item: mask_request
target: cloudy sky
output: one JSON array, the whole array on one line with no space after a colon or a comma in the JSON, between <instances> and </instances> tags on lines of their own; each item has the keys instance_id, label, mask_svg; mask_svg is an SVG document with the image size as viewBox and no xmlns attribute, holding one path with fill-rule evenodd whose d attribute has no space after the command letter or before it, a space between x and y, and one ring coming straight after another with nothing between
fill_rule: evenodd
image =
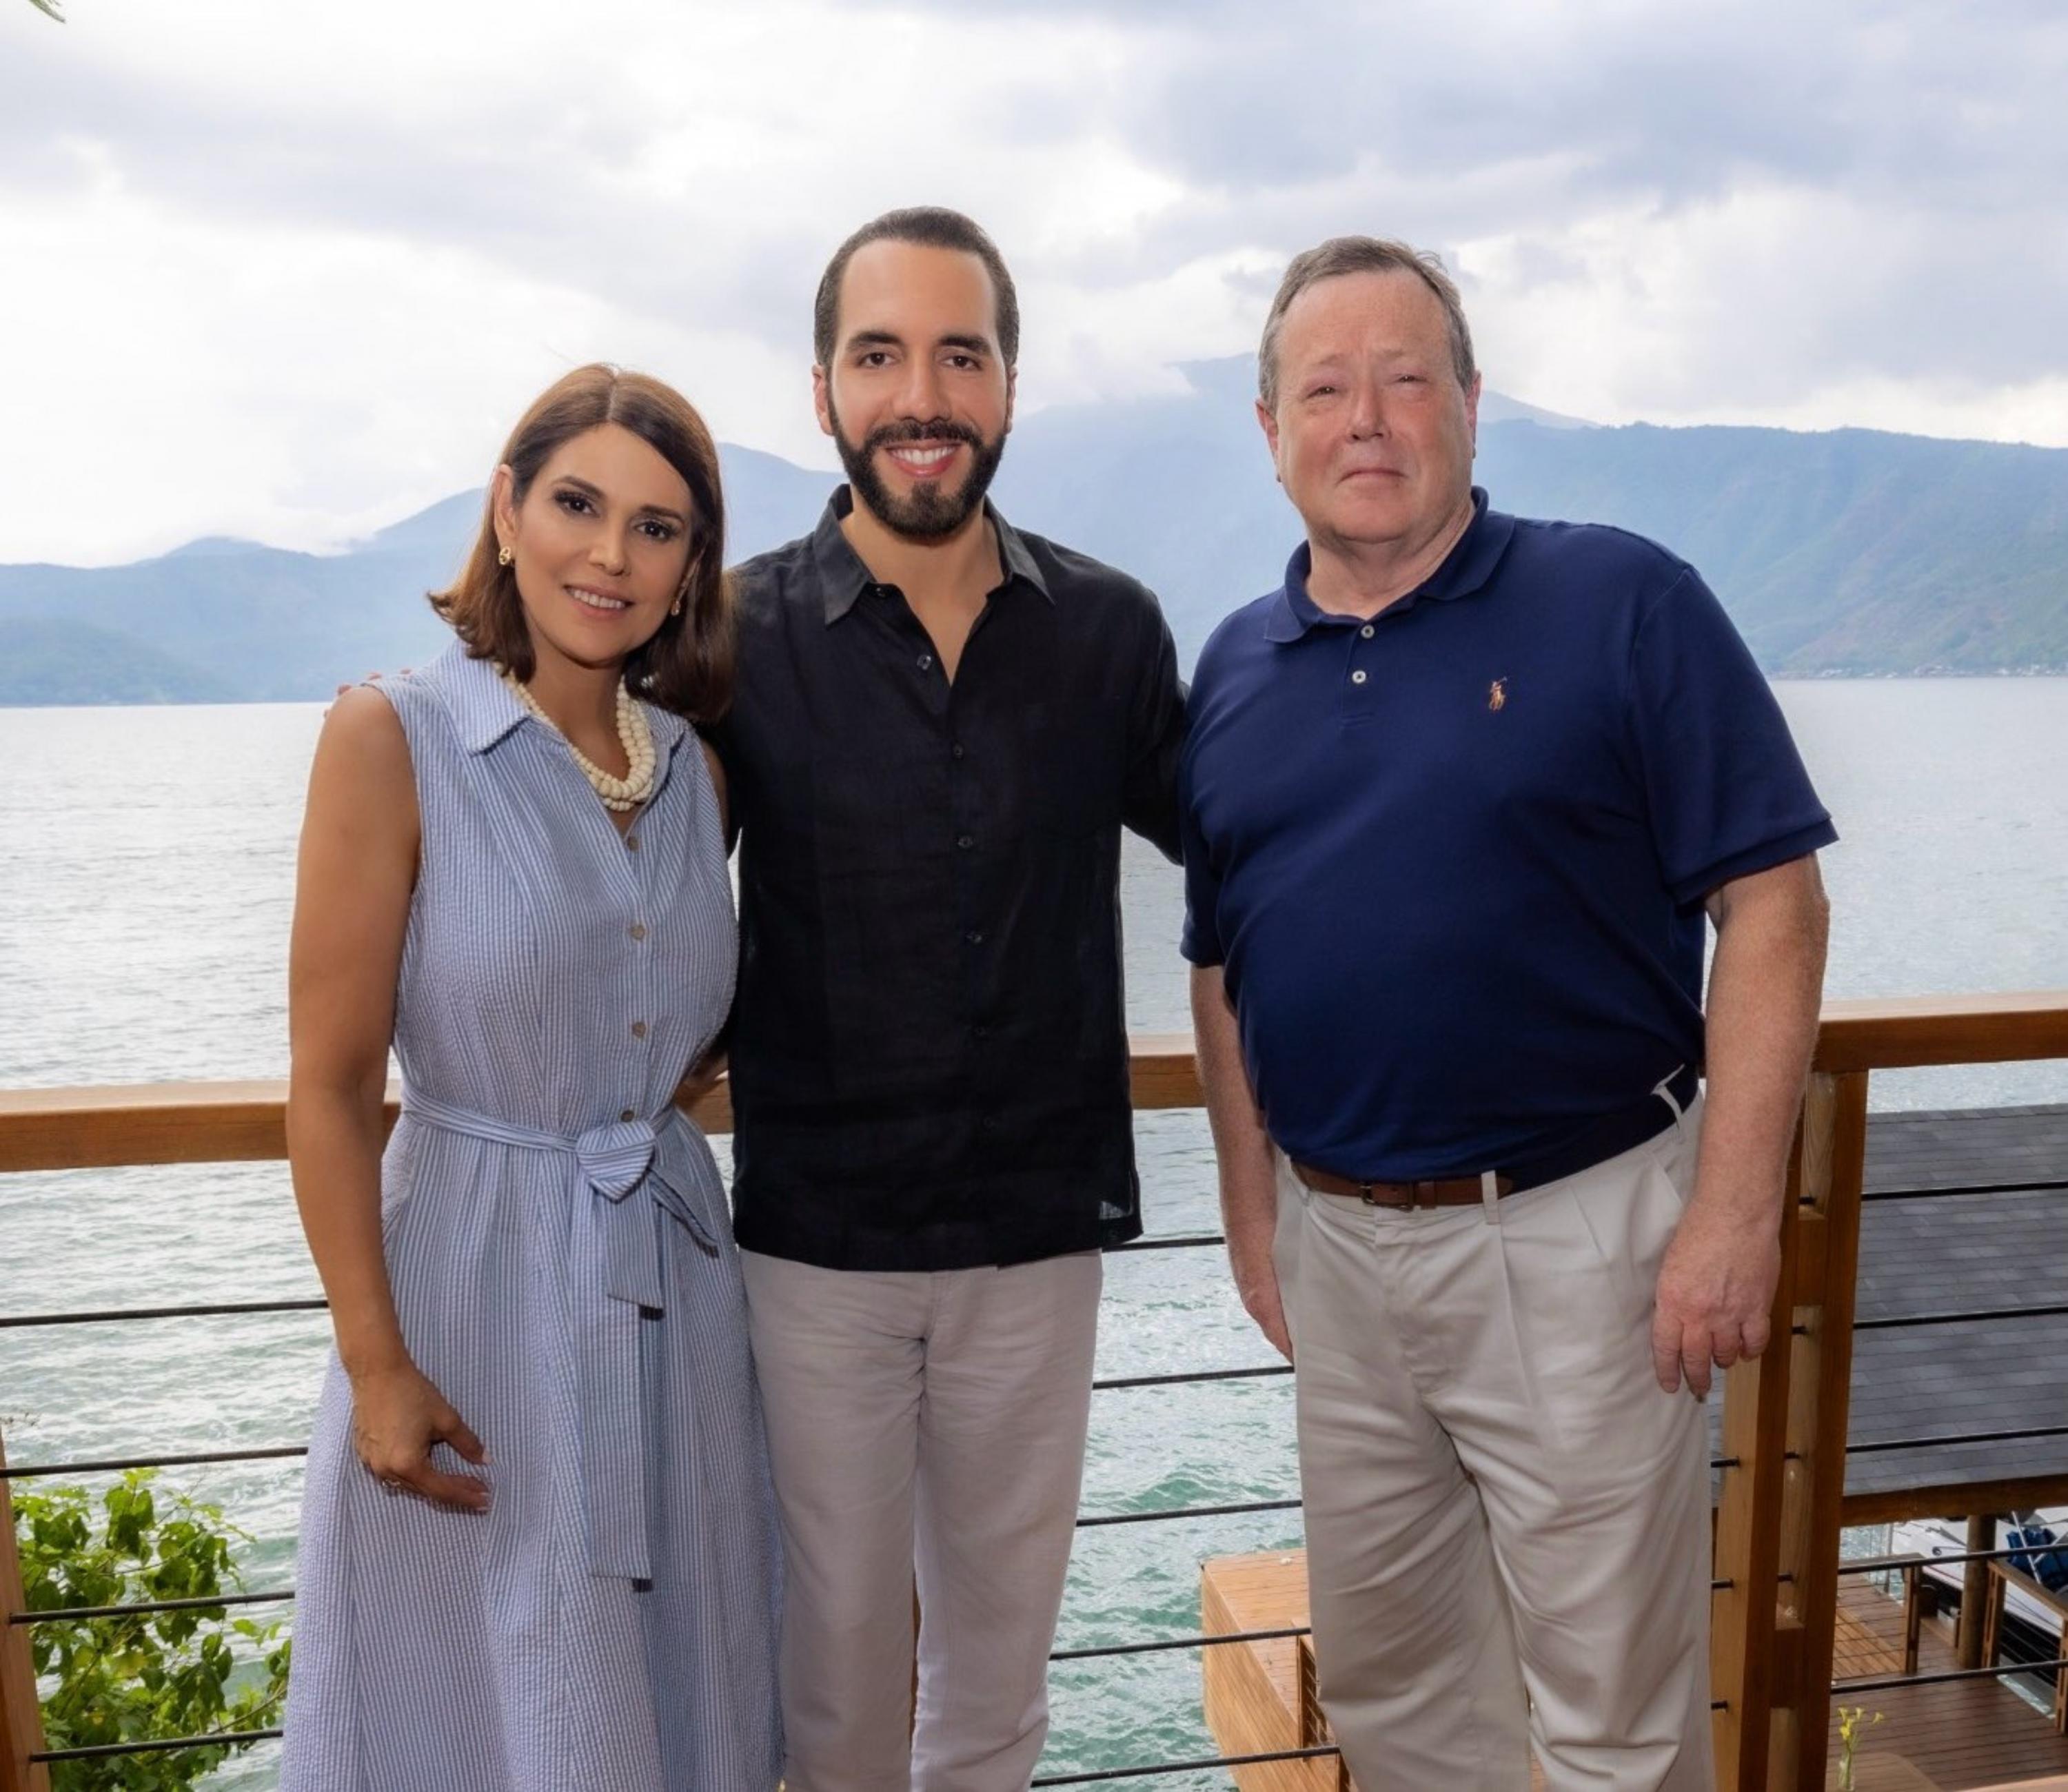
<instances>
[{"instance_id":1,"label":"cloudy sky","mask_svg":"<svg viewBox=\"0 0 2068 1792\"><path fill-rule=\"evenodd\" d=\"M479 480L521 404L561 369L600 356L655 371L685 388L726 439L829 465L808 410L808 296L826 256L849 227L891 205L938 201L973 212L1000 240L1023 289L1023 408L1167 390L1183 360L1248 351L1288 254L1344 230L1399 235L1440 250L1462 278L1491 385L1534 403L1598 420L1862 426L2068 445L2068 8L2056 0L1114 0L810 4L810 0L66 0L66 23L0 0L0 368L10 427L0 435L0 561L119 562L214 532L320 549Z\"/></svg>"}]
</instances>

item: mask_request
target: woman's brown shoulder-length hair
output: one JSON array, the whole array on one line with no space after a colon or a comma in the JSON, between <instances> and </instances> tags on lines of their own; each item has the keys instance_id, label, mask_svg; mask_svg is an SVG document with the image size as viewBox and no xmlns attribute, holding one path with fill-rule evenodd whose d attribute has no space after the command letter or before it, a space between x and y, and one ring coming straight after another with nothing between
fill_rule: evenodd
<instances>
[{"instance_id":1,"label":"woman's brown shoulder-length hair","mask_svg":"<svg viewBox=\"0 0 2068 1792\"><path fill-rule=\"evenodd\" d=\"M669 614L657 633L628 659L625 677L634 693L706 727L720 720L731 704L734 671L734 623L724 563L724 513L718 449L699 413L678 392L649 376L596 363L572 371L539 396L515 425L500 459L512 470L512 501L521 506L542 469L564 443L603 424L618 424L646 442L682 477L690 493L691 551L681 615ZM499 565L491 486L478 534L458 580L449 589L429 594L433 607L454 629L472 656L497 660L521 680L529 680L535 664L512 567Z\"/></svg>"}]
</instances>

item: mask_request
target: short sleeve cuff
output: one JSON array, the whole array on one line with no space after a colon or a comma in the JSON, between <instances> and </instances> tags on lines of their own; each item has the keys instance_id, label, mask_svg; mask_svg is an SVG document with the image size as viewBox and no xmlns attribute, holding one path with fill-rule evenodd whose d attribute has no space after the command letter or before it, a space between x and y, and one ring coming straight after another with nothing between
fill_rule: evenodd
<instances>
[{"instance_id":1,"label":"short sleeve cuff","mask_svg":"<svg viewBox=\"0 0 2068 1792\"><path fill-rule=\"evenodd\" d=\"M1811 823L1730 855L1673 885L1671 893L1676 905L1684 909L1699 906L1710 894L1729 882L1800 859L1834 843L1838 835L1828 815Z\"/></svg>"},{"instance_id":2,"label":"short sleeve cuff","mask_svg":"<svg viewBox=\"0 0 2068 1792\"><path fill-rule=\"evenodd\" d=\"M1206 929L1196 926L1189 916L1184 924L1181 937L1180 949L1182 956L1194 966L1203 969L1215 968L1224 962L1224 956L1219 940Z\"/></svg>"}]
</instances>

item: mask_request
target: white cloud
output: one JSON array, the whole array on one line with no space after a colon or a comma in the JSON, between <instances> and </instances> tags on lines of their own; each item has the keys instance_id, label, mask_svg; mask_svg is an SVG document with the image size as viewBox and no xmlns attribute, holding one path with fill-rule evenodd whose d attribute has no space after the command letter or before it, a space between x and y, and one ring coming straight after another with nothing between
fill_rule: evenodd
<instances>
[{"instance_id":1,"label":"white cloud","mask_svg":"<svg viewBox=\"0 0 2068 1792\"><path fill-rule=\"evenodd\" d=\"M2068 348L2058 337L2068 269L2054 209L2068 140L2059 107L2034 103L2068 67L2068 33L2037 0L1947 11L1904 0L1805 22L1777 0L1661 10L1623 0L1389 8L1295 0L1272 15L1215 6L865 6L827 0L604 0L581 8L484 0L309 8L252 0L74 0L66 26L0 0L0 368L18 426L0 441L0 559L118 560L206 532L324 547L475 481L521 404L564 366L596 357L645 367L682 385L725 438L826 465L807 400L810 288L845 230L886 206L928 199L969 209L999 236L1023 287L1023 406L1167 388L1174 361L1248 350L1285 254L1334 230L1398 230L1446 250L1462 270L1492 383L1538 404L1604 420L1851 424L2068 443Z\"/></svg>"}]
</instances>

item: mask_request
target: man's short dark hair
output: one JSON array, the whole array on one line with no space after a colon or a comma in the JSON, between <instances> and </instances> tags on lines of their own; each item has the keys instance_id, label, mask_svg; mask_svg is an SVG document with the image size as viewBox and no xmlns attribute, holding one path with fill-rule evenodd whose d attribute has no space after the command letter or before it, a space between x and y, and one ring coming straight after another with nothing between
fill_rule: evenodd
<instances>
[{"instance_id":1,"label":"man's short dark hair","mask_svg":"<svg viewBox=\"0 0 2068 1792\"><path fill-rule=\"evenodd\" d=\"M1016 367L1020 322L1016 288L1000 253L989 235L967 216L948 208L923 206L893 209L859 228L842 243L828 265L818 287L814 307L814 359L817 366L830 367L837 347L840 291L848 264L857 250L876 242L891 241L964 252L976 256L986 267L995 291L997 348L1008 370Z\"/></svg>"}]
</instances>

